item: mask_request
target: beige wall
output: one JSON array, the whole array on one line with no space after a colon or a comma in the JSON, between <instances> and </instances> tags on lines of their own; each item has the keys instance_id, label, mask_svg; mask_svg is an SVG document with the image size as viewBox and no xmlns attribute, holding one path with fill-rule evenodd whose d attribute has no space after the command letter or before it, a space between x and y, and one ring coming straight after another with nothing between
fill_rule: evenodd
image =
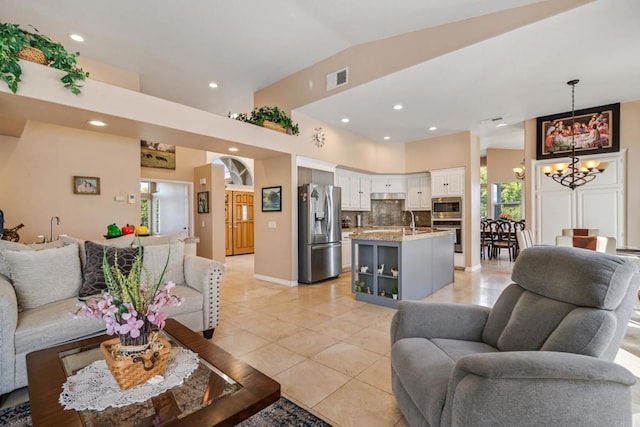
<instances>
[{"instance_id":1,"label":"beige wall","mask_svg":"<svg viewBox=\"0 0 640 427\"><path fill-rule=\"evenodd\" d=\"M194 168L203 165L207 163L207 153L206 151L176 146L176 170L157 168L141 167L141 177L146 179L155 180L191 182L195 179L194 178Z\"/></svg>"},{"instance_id":2,"label":"beige wall","mask_svg":"<svg viewBox=\"0 0 640 427\"><path fill-rule=\"evenodd\" d=\"M627 164L626 169L627 173L626 182L627 208L627 245L640 247L640 221L637 220L640 216L640 189L637 184L640 183L640 153L640 101L622 103L620 120L621 126L620 133L621 149L627 148Z\"/></svg>"},{"instance_id":3,"label":"beige wall","mask_svg":"<svg viewBox=\"0 0 640 427\"><path fill-rule=\"evenodd\" d=\"M405 173L411 173L422 172L437 169L442 169L456 167L465 167L469 165L469 131L460 133L436 138L427 139L406 144L406 148Z\"/></svg>"},{"instance_id":4,"label":"beige wall","mask_svg":"<svg viewBox=\"0 0 640 427\"><path fill-rule=\"evenodd\" d=\"M297 219L293 216L297 209L297 201L294 177L294 159L289 155L282 155L255 162L255 204L254 209L255 221L254 225L255 237L255 275L280 279L284 282L297 282L297 248L297 232L294 233L294 229L297 225ZM261 212L262 187L282 186L282 212ZM269 228L268 222L275 222L275 228Z\"/></svg>"},{"instance_id":5,"label":"beige wall","mask_svg":"<svg viewBox=\"0 0 640 427\"><path fill-rule=\"evenodd\" d=\"M85 239L102 238L108 224L115 222L119 225L139 222L139 141L95 132L82 131L38 122L28 122L21 138L0 138L0 207L5 213L7 226L14 226L22 222L26 225L20 232L22 242L34 242L37 235L50 236L51 217L59 216L62 222L56 229L56 234L66 234ZM101 195L77 195L73 193L72 176L101 177ZM122 196L126 199L127 194L136 194L136 204L114 201L115 196Z\"/></svg>"},{"instance_id":6,"label":"beige wall","mask_svg":"<svg viewBox=\"0 0 640 427\"><path fill-rule=\"evenodd\" d=\"M465 243L465 267L473 268L479 264L479 252L469 249L479 247L479 196L479 172L480 162L479 139L473 134L469 132L463 132L457 134L409 143L405 145L406 151L405 173L410 173L458 167L465 167L465 192L464 199L465 211L464 215L465 229L464 239Z\"/></svg>"},{"instance_id":7,"label":"beige wall","mask_svg":"<svg viewBox=\"0 0 640 427\"><path fill-rule=\"evenodd\" d=\"M361 136L341 128L332 126L328 124L294 111L291 118L299 124L300 133L295 139L291 148L293 154L336 164L345 167L375 173L404 173L405 149L403 144L386 144L376 143ZM321 148L316 146L312 141L313 130L320 126L325 134L325 144Z\"/></svg>"},{"instance_id":8,"label":"beige wall","mask_svg":"<svg viewBox=\"0 0 640 427\"><path fill-rule=\"evenodd\" d=\"M195 219L193 234L201 240L197 247L197 255L200 256L224 262L225 256L225 235L224 220L225 204L224 167L220 165L211 164L205 164L197 167L193 169L194 203L193 208ZM197 192L209 192L209 213L197 213ZM200 184L200 180L205 180L206 184Z\"/></svg>"},{"instance_id":9,"label":"beige wall","mask_svg":"<svg viewBox=\"0 0 640 427\"><path fill-rule=\"evenodd\" d=\"M524 157L524 150L491 149L487 149L486 159L487 165L487 184L488 217L493 218L493 207L491 201L493 200L492 189L492 184L504 182L512 182L517 180L513 171L513 167L519 167ZM523 180L523 185L527 184ZM526 197L524 193L522 197Z\"/></svg>"}]
</instances>

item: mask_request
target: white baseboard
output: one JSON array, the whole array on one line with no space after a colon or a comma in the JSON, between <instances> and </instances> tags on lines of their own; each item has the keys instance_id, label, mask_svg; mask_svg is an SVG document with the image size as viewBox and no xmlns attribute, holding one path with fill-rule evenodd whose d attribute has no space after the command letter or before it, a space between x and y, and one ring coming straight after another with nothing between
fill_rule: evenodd
<instances>
[{"instance_id":1,"label":"white baseboard","mask_svg":"<svg viewBox=\"0 0 640 427\"><path fill-rule=\"evenodd\" d=\"M481 270L481 265L480 263L470 267L465 267L465 269L463 270L470 272Z\"/></svg>"},{"instance_id":2,"label":"white baseboard","mask_svg":"<svg viewBox=\"0 0 640 427\"><path fill-rule=\"evenodd\" d=\"M288 281L283 279L267 276L257 274L253 274L255 279L277 284L292 287L297 287L299 282L295 281Z\"/></svg>"}]
</instances>

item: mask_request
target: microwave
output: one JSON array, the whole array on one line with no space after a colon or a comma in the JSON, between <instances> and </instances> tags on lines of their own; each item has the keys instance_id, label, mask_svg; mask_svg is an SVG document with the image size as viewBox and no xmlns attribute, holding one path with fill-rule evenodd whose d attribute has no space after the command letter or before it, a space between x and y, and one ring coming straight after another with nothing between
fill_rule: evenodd
<instances>
[{"instance_id":1,"label":"microwave","mask_svg":"<svg viewBox=\"0 0 640 427\"><path fill-rule=\"evenodd\" d=\"M446 197L444 198L436 198L432 199L432 208L431 217L438 219L438 218L445 219L462 219L463 215L462 206L462 197Z\"/></svg>"}]
</instances>

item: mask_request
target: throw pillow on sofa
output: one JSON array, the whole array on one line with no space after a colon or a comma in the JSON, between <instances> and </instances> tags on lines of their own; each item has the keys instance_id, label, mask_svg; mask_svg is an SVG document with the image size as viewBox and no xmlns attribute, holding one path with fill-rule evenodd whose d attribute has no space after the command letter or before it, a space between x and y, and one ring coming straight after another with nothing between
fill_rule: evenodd
<instances>
[{"instance_id":1,"label":"throw pillow on sofa","mask_svg":"<svg viewBox=\"0 0 640 427\"><path fill-rule=\"evenodd\" d=\"M153 280L158 280L167 261L169 255L169 262L163 283L171 281L179 285L185 283L183 264L184 252L184 243L178 242L179 243L144 246L143 266L152 276Z\"/></svg>"},{"instance_id":2,"label":"throw pillow on sofa","mask_svg":"<svg viewBox=\"0 0 640 427\"><path fill-rule=\"evenodd\" d=\"M134 248L130 247L124 248L105 246L89 241L84 242L85 256L83 282L78 295L80 297L84 297L101 293L107 289L106 283L102 266L104 254L106 249L107 259L109 265L114 265L116 253L118 262L119 269L125 276L129 274L138 252L138 248ZM144 252L144 247L140 249Z\"/></svg>"},{"instance_id":3,"label":"throw pillow on sofa","mask_svg":"<svg viewBox=\"0 0 640 427\"><path fill-rule=\"evenodd\" d=\"M58 240L51 242L39 244L26 244L15 242L0 240L0 274L10 279L10 274L9 267L4 257L3 252L8 250L11 251L29 251L49 249L63 246L64 242Z\"/></svg>"},{"instance_id":4,"label":"throw pillow on sofa","mask_svg":"<svg viewBox=\"0 0 640 427\"><path fill-rule=\"evenodd\" d=\"M5 260L9 267L12 283L16 292L18 304L20 310L32 309L53 302L77 296L82 280L80 264L77 245L70 245L57 248L46 249L37 251L33 250L15 251L10 250L4 251Z\"/></svg>"}]
</instances>

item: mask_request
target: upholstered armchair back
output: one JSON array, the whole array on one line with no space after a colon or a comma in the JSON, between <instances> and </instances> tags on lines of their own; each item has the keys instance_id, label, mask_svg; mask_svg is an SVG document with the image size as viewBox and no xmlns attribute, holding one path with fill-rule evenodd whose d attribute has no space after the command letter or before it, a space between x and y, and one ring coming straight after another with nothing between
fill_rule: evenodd
<instances>
[{"instance_id":1,"label":"upholstered armchair back","mask_svg":"<svg viewBox=\"0 0 640 427\"><path fill-rule=\"evenodd\" d=\"M637 267L615 256L607 256L594 259L587 250L553 246L534 246L522 252L515 263L512 275L513 284L507 287L491 310L483 332L483 341L503 351L557 351L588 355L613 360L621 342L633 307L634 298L627 296L637 292L640 282L640 275Z\"/></svg>"}]
</instances>

